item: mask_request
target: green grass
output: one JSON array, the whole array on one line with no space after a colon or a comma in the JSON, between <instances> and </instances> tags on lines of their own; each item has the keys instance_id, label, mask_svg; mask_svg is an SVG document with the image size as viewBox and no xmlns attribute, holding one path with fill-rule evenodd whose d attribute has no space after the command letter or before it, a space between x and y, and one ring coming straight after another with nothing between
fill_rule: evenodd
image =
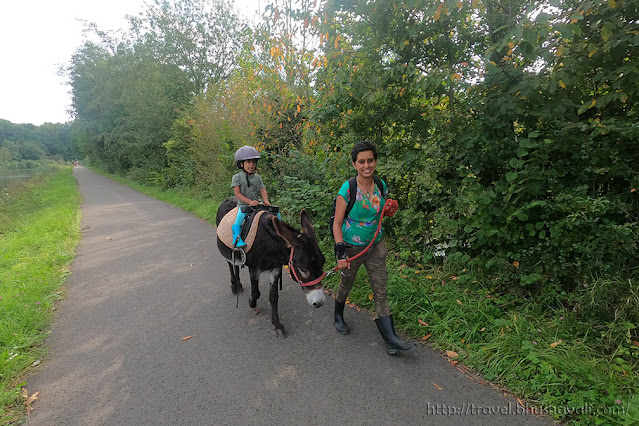
<instances>
[{"instance_id":1,"label":"green grass","mask_svg":"<svg viewBox=\"0 0 639 426\"><path fill-rule=\"evenodd\" d=\"M586 319L577 312L520 294L503 292L500 282L487 282L459 265L436 266L432 265L411 267L404 264L400 253L391 252L388 259L390 271L388 285L389 299L397 328L414 338L437 349L457 352L459 356L449 360L461 363L457 366L481 373L484 378L508 389L529 407L571 424L613 424L626 425L639 424L639 343L632 339L628 329L634 325L620 320L605 324L593 318ZM218 203L195 194L174 190L162 190L133 183L128 179L114 178L149 195L185 209L204 219L213 220ZM348 299L358 307L374 312L370 288L363 267ZM603 302L602 295L594 292L612 288L610 283L593 283L589 290L593 292L594 306ZM331 242L322 241L321 246L328 259L326 270L334 265ZM324 281L325 288L336 291L338 283L336 275Z\"/></svg>"},{"instance_id":2,"label":"green grass","mask_svg":"<svg viewBox=\"0 0 639 426\"><path fill-rule=\"evenodd\" d=\"M68 273L68 267L75 254L75 246L79 240L80 200L76 182L71 173L71 168L54 168L49 174L32 179L26 183L14 186L8 190L8 194L0 200L0 423L10 422L21 417L25 411L21 378L29 367L44 357L45 349L41 343L46 336L51 314L56 302L61 296L62 286Z\"/></svg>"}]
</instances>

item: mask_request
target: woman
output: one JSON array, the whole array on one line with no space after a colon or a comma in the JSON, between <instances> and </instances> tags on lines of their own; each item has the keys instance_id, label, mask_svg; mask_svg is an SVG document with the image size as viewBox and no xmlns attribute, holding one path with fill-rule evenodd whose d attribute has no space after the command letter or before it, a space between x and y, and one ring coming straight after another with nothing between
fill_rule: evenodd
<instances>
[{"instance_id":1,"label":"woman","mask_svg":"<svg viewBox=\"0 0 639 426\"><path fill-rule=\"evenodd\" d=\"M377 150L371 142L361 141L354 145L351 153L352 163L357 173L355 203L345 219L346 212L352 186L347 181L341 187L337 196L333 228L337 265L341 272L341 280L335 300L334 322L336 330L342 334L350 334L350 328L344 321L343 314L346 300L352 287L360 265L364 264L370 280L375 308L378 317L375 321L378 329L384 340L388 354L393 355L400 351L408 351L414 349L415 345L402 342L396 335L387 297L386 283L387 279L386 257L388 253L381 228L375 239L375 235L388 193L386 183L373 177L377 163ZM374 237L375 240L368 251L356 259L349 261L367 247ZM378 187L376 180L381 183L382 188Z\"/></svg>"}]
</instances>

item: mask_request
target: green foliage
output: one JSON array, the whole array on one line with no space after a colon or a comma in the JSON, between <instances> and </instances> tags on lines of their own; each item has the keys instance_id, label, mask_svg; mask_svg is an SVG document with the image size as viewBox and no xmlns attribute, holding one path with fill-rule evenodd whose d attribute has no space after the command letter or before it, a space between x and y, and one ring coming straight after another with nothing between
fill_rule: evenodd
<instances>
[{"instance_id":1,"label":"green foliage","mask_svg":"<svg viewBox=\"0 0 639 426\"><path fill-rule=\"evenodd\" d=\"M68 161L76 159L78 154L74 146L70 131L71 126L67 124L56 124L48 123L38 126L30 124L15 124L5 120L0 120L0 165L14 161L29 160L37 160L54 157Z\"/></svg>"}]
</instances>

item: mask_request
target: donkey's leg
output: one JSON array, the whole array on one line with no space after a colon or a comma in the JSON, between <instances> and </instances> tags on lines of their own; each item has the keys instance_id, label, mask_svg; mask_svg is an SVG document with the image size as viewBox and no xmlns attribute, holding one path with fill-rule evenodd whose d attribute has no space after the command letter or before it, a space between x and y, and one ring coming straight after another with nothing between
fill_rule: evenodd
<instances>
[{"instance_id":1,"label":"donkey's leg","mask_svg":"<svg viewBox=\"0 0 639 426\"><path fill-rule=\"evenodd\" d=\"M282 272L281 266L270 270L270 286L269 300L271 304L272 312L272 324L274 325L276 333L278 337L283 338L287 337L287 334L283 325L279 322L278 307L278 298L279 300L278 286Z\"/></svg>"},{"instance_id":2,"label":"donkey's leg","mask_svg":"<svg viewBox=\"0 0 639 426\"><path fill-rule=\"evenodd\" d=\"M260 271L249 267L249 273L251 281L251 295L249 301L249 306L254 309L257 305L257 301L261 295L259 289L259 281Z\"/></svg>"},{"instance_id":3,"label":"donkey's leg","mask_svg":"<svg viewBox=\"0 0 639 426\"><path fill-rule=\"evenodd\" d=\"M240 283L239 267L234 265L230 262L227 261L229 267L231 279L231 289L233 295L237 295L238 292L242 292L243 288L241 282Z\"/></svg>"}]
</instances>

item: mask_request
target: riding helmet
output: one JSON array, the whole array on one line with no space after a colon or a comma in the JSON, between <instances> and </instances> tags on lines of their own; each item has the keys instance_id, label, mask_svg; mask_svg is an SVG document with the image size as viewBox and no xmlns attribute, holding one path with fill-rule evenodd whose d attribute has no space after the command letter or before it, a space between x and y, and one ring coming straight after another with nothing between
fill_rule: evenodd
<instances>
[{"instance_id":1,"label":"riding helmet","mask_svg":"<svg viewBox=\"0 0 639 426\"><path fill-rule=\"evenodd\" d=\"M259 151L253 147L245 145L238 149L235 154L235 160L237 167L241 169L242 167L241 163L246 160L255 159L260 159L261 157Z\"/></svg>"}]
</instances>

